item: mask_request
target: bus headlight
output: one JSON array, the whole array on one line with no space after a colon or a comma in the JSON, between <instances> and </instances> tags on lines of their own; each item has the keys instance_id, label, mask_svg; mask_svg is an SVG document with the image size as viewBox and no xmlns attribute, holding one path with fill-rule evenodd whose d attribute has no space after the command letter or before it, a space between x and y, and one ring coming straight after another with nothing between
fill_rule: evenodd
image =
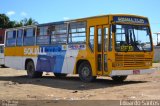
<instances>
[{"instance_id":1,"label":"bus headlight","mask_svg":"<svg viewBox=\"0 0 160 106\"><path fill-rule=\"evenodd\" d=\"M151 66L152 64L152 62L145 62L146 67L147 66Z\"/></svg>"},{"instance_id":2,"label":"bus headlight","mask_svg":"<svg viewBox=\"0 0 160 106\"><path fill-rule=\"evenodd\" d=\"M113 63L112 66L115 67L123 67L123 63Z\"/></svg>"}]
</instances>

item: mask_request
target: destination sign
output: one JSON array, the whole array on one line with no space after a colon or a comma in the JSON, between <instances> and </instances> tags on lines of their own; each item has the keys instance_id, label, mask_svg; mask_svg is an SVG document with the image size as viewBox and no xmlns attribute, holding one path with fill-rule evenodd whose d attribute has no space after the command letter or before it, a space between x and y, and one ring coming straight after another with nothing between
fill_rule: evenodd
<instances>
[{"instance_id":1,"label":"destination sign","mask_svg":"<svg viewBox=\"0 0 160 106\"><path fill-rule=\"evenodd\" d=\"M117 16L113 17L114 22L119 23L125 23L138 24L145 24L145 25L149 23L147 19L134 17L124 16Z\"/></svg>"}]
</instances>

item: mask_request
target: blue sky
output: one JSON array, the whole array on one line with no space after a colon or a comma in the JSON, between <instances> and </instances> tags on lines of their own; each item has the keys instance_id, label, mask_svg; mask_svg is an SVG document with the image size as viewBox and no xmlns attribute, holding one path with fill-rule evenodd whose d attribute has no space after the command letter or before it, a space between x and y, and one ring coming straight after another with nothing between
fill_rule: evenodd
<instances>
[{"instance_id":1,"label":"blue sky","mask_svg":"<svg viewBox=\"0 0 160 106\"><path fill-rule=\"evenodd\" d=\"M98 15L107 14L122 13L131 14L135 14L145 16L149 18L151 26L152 32L152 33L156 32L160 32L160 12L159 14L160 8L160 0L1 0L0 7L0 13L4 13L8 15L9 16L11 20L15 20L18 21L26 17L28 18L31 17L40 23L52 22L56 21L60 21L68 19L72 19L85 17ZM156 37L153 33L154 42L156 43Z\"/></svg>"}]
</instances>

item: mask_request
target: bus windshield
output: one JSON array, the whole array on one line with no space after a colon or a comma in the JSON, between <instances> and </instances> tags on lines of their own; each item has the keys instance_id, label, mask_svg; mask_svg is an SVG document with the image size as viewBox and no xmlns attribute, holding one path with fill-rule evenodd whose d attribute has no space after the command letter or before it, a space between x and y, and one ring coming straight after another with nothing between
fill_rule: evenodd
<instances>
[{"instance_id":1,"label":"bus windshield","mask_svg":"<svg viewBox=\"0 0 160 106\"><path fill-rule=\"evenodd\" d=\"M123 51L127 52L140 51L144 51L148 52L152 50L151 34L150 31L149 27L147 26L130 25L129 25L116 25L115 39L116 43L115 48L117 52L125 52Z\"/></svg>"}]
</instances>

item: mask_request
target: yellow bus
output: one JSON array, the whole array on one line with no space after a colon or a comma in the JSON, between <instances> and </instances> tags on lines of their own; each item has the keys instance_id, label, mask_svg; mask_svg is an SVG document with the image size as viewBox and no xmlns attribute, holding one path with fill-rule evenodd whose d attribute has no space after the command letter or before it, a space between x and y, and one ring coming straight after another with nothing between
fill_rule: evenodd
<instances>
[{"instance_id":1,"label":"yellow bus","mask_svg":"<svg viewBox=\"0 0 160 106\"><path fill-rule=\"evenodd\" d=\"M107 76L111 77L114 81L124 81L128 75L135 75L153 73L154 69L152 67L153 53L153 45L150 26L148 18L142 16L123 14L112 14L108 15L98 16L65 21L41 24L34 26L26 26L17 28L7 29L5 36L5 66L17 69L23 70L27 70L27 74L29 78L41 77L44 72L53 72L56 77L64 77L68 74L79 74L80 79L85 82L90 82L94 80L98 76Z\"/></svg>"}]
</instances>

